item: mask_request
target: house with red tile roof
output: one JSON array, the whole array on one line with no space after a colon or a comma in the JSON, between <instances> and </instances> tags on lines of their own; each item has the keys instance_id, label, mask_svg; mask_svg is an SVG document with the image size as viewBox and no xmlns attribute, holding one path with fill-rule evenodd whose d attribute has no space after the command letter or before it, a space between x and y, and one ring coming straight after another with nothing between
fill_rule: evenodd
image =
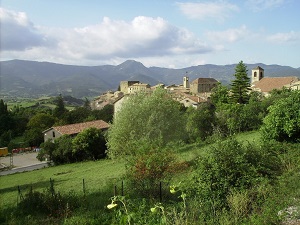
<instances>
[{"instance_id":1,"label":"house with red tile roof","mask_svg":"<svg viewBox=\"0 0 300 225\"><path fill-rule=\"evenodd\" d=\"M299 81L299 78L295 76L283 77L264 77L264 72L263 68L259 67L252 69L252 83L251 90L260 92L265 96L267 96L272 90L277 89L279 90L285 87L290 88Z\"/></svg>"},{"instance_id":2,"label":"house with red tile roof","mask_svg":"<svg viewBox=\"0 0 300 225\"><path fill-rule=\"evenodd\" d=\"M109 124L102 120L96 120L94 121L85 122L81 123L71 124L60 126L58 126L52 127L44 131L43 132L44 136L44 140L45 142L50 139L50 140L54 140L57 138L61 137L62 135L66 135L75 136L79 133L88 128L92 128L93 127L99 129L100 129L103 131L107 130L109 128Z\"/></svg>"}]
</instances>

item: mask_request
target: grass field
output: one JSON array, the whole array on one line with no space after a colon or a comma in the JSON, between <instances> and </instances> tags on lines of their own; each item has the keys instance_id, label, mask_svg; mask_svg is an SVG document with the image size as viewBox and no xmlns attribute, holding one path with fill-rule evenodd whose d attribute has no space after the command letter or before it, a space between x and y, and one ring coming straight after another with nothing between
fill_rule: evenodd
<instances>
[{"instance_id":1,"label":"grass field","mask_svg":"<svg viewBox=\"0 0 300 225\"><path fill-rule=\"evenodd\" d=\"M86 199L89 203L87 208L79 209L69 218L62 224L86 224L93 220L95 224L99 223L100 218L107 218L106 205L110 203L110 199L114 194L114 186L118 184L118 188L125 173L125 160L111 160L105 159L103 160L78 163L56 166L34 171L4 176L0 177L0 204L2 212L6 212L17 205L18 195L18 185L23 195L29 192L31 187L36 191L42 192L49 188L50 178L54 180L55 192L66 193L73 191L78 195L83 196L83 178L87 195ZM272 190L275 194L266 192L269 197L265 201L263 206L264 212L259 212L250 216L247 220L247 224L269 224L278 221L277 212L290 206L300 207L300 190L299 155L296 151L291 154L296 154L282 160L287 160L286 165L293 166L285 168L285 172L282 176L278 177L277 186L272 187L266 186L267 190ZM184 161L191 161L197 157L203 156L214 144L195 143L180 146L176 149L178 158ZM259 132L247 132L234 137L241 142L257 143L261 140ZM173 181L180 181L186 179L190 174L178 174ZM152 204L141 202L138 207L145 207L148 212ZM27 224L32 224L32 220L38 225L44 218L40 220L29 218ZM230 215L224 214L228 221L233 221ZM17 222L23 220L18 218L16 223L10 221L10 224L21 224ZM44 224L60 224L52 221ZM115 224L120 224L115 221ZM199 206L195 206L195 209Z\"/></svg>"},{"instance_id":2,"label":"grass field","mask_svg":"<svg viewBox=\"0 0 300 225\"><path fill-rule=\"evenodd\" d=\"M112 184L120 178L125 171L124 162L108 160L102 160L98 161L94 161L78 163L56 166L34 171L8 175L0 177L1 189L0 187L1 207L7 207L16 204L18 193L18 185L25 195L31 187L35 190L41 191L49 187L49 178L54 179L56 189L61 192L67 192L71 190L78 192L82 192L82 188L83 178L85 181L86 188L89 192L93 192L99 190L103 187Z\"/></svg>"},{"instance_id":3,"label":"grass field","mask_svg":"<svg viewBox=\"0 0 300 225\"><path fill-rule=\"evenodd\" d=\"M18 186L26 193L32 185L34 190L43 190L49 186L49 178L54 179L56 188L62 192L72 190L78 192L82 192L82 183L84 178L87 189L91 192L99 190L104 186L111 185L113 186L116 181L120 179L125 172L125 161L120 161L110 160L91 161L57 166L35 171L15 174L0 177L1 189L0 187L1 207L5 207L16 203ZM176 150L180 160L189 161L204 154L210 145L199 144L184 145ZM237 140L244 141L255 142L259 141L259 132L250 132L237 136Z\"/></svg>"}]
</instances>

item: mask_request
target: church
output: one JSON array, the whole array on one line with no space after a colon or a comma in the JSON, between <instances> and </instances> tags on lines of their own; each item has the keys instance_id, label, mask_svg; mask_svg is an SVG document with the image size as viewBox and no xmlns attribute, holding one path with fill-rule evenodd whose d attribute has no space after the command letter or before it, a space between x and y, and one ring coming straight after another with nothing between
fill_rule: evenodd
<instances>
[{"instance_id":1,"label":"church","mask_svg":"<svg viewBox=\"0 0 300 225\"><path fill-rule=\"evenodd\" d=\"M258 66L253 69L252 70L251 85L251 89L254 91L261 92L264 96L268 96L270 92L274 89L278 89L279 90L285 87L288 88L295 90L299 90L300 88L300 83L299 78L295 76L281 77L265 77L264 73L264 69L259 66Z\"/></svg>"}]
</instances>

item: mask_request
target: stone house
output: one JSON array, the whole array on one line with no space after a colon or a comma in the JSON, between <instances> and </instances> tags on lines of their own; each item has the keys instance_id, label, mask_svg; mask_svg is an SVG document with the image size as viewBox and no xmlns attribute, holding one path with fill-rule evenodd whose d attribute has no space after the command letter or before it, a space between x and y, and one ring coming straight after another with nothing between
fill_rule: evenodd
<instances>
[{"instance_id":1,"label":"stone house","mask_svg":"<svg viewBox=\"0 0 300 225\"><path fill-rule=\"evenodd\" d=\"M198 78L196 79L190 83L190 92L194 94L204 93L209 92L211 92L212 89L217 86L218 82L216 79L212 78Z\"/></svg>"},{"instance_id":2,"label":"stone house","mask_svg":"<svg viewBox=\"0 0 300 225\"><path fill-rule=\"evenodd\" d=\"M53 141L58 138L62 136L62 135L66 135L75 136L79 133L88 128L94 127L95 128L100 129L103 131L107 130L109 128L109 124L102 120L94 120L96 121L92 121L81 123L71 124L67 125L59 126L52 127L42 132L44 135L44 141L51 140Z\"/></svg>"},{"instance_id":3,"label":"stone house","mask_svg":"<svg viewBox=\"0 0 300 225\"><path fill-rule=\"evenodd\" d=\"M150 86L149 84L141 83L135 83L128 87L128 89L127 93L130 94L141 92L150 91Z\"/></svg>"},{"instance_id":4,"label":"stone house","mask_svg":"<svg viewBox=\"0 0 300 225\"><path fill-rule=\"evenodd\" d=\"M128 94L128 91L129 87L133 85L134 84L139 83L139 81L121 81L120 84L119 90L125 94Z\"/></svg>"}]
</instances>

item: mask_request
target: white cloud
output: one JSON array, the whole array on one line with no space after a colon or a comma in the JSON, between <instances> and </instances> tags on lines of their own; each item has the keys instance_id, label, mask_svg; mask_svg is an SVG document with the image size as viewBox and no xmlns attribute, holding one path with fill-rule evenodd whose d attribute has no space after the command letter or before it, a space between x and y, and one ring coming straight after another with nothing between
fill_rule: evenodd
<instances>
[{"instance_id":1,"label":"white cloud","mask_svg":"<svg viewBox=\"0 0 300 225\"><path fill-rule=\"evenodd\" d=\"M68 51L79 54L83 57L90 58L90 59L114 56L121 57L146 56L192 53L204 53L211 50L207 45L196 38L191 32L171 25L161 18L152 18L139 16L135 18L129 23L122 21L115 21L108 18L107 17L103 19L102 23L81 28L72 29L67 32L66 38L61 40L60 45L63 48Z\"/></svg>"},{"instance_id":2,"label":"white cloud","mask_svg":"<svg viewBox=\"0 0 300 225\"><path fill-rule=\"evenodd\" d=\"M46 43L46 37L37 30L34 26L29 20L24 12L16 12L4 9L5 8L0 8L1 33L0 35L1 41L1 51L11 50L20 51L31 48L36 46L40 46Z\"/></svg>"},{"instance_id":3,"label":"white cloud","mask_svg":"<svg viewBox=\"0 0 300 225\"><path fill-rule=\"evenodd\" d=\"M282 5L287 1L285 0L249 0L245 3L254 11L259 11L269 9L276 8Z\"/></svg>"},{"instance_id":4,"label":"white cloud","mask_svg":"<svg viewBox=\"0 0 300 225\"><path fill-rule=\"evenodd\" d=\"M224 1L213 2L207 1L208 2L199 3L201 2L194 3L196 2L177 3L177 4L182 12L184 14L188 17L192 19L198 19L202 20L207 19L214 19L218 21L218 22L222 22L229 17L232 12L236 12L240 10L239 9L238 6Z\"/></svg>"},{"instance_id":5,"label":"white cloud","mask_svg":"<svg viewBox=\"0 0 300 225\"><path fill-rule=\"evenodd\" d=\"M286 43L299 43L300 41L300 32L296 32L293 31L286 33L278 33L271 35L267 37L267 40L273 43L277 43L281 44Z\"/></svg>"},{"instance_id":6,"label":"white cloud","mask_svg":"<svg viewBox=\"0 0 300 225\"><path fill-rule=\"evenodd\" d=\"M215 42L219 42L223 43L224 42L231 43L239 41L243 39L244 39L250 35L250 33L246 26L244 25L238 28L234 28L223 31L210 31L205 34L208 40Z\"/></svg>"},{"instance_id":7,"label":"white cloud","mask_svg":"<svg viewBox=\"0 0 300 225\"><path fill-rule=\"evenodd\" d=\"M90 64L95 63L102 64L102 62L117 61L121 59L148 57L156 57L171 56L191 54L202 54L214 51L216 50L202 41L191 32L185 29L176 27L159 17L155 18L140 16L128 22L119 20L113 20L106 17L98 24L70 29L43 27L34 26L29 20L25 13L21 13L5 10L1 10L1 23L3 18L6 25L4 33L1 26L2 54L2 59L13 58L18 58L43 61L48 61L64 63L81 64L85 63Z\"/></svg>"}]
</instances>

